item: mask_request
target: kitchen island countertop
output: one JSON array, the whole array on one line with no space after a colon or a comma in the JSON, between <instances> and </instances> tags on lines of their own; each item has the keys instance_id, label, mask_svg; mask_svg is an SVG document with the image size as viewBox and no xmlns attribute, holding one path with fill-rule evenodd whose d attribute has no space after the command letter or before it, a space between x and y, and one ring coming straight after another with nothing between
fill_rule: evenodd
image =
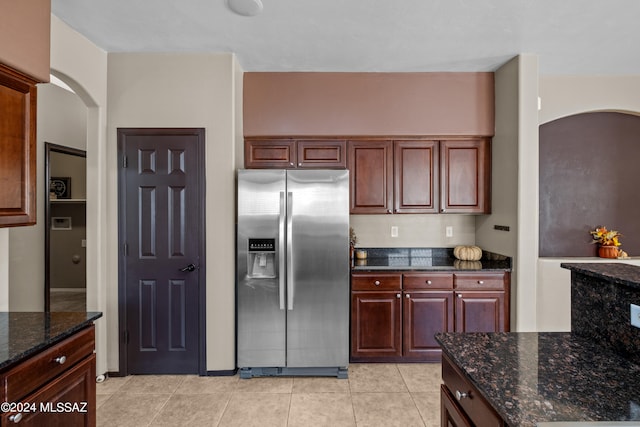
<instances>
[{"instance_id":1,"label":"kitchen island countertop","mask_svg":"<svg viewBox=\"0 0 640 427\"><path fill-rule=\"evenodd\" d=\"M629 421L640 420L640 366L589 340L571 333L530 333L440 333L435 336L445 353L460 369L509 426L535 426L538 422L561 421Z\"/></svg>"},{"instance_id":2,"label":"kitchen island countertop","mask_svg":"<svg viewBox=\"0 0 640 427\"><path fill-rule=\"evenodd\" d=\"M0 370L15 364L25 359L39 351L73 334L79 330L89 325L102 316L102 312L0 312Z\"/></svg>"}]
</instances>

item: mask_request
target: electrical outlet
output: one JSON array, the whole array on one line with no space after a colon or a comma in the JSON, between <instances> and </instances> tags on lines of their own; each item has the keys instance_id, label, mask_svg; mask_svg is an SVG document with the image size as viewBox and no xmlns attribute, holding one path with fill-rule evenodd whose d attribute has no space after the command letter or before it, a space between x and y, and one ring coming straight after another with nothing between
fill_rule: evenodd
<instances>
[{"instance_id":1,"label":"electrical outlet","mask_svg":"<svg viewBox=\"0 0 640 427\"><path fill-rule=\"evenodd\" d=\"M630 308L630 319L631 325L640 328L640 306L631 303Z\"/></svg>"},{"instance_id":2,"label":"electrical outlet","mask_svg":"<svg viewBox=\"0 0 640 427\"><path fill-rule=\"evenodd\" d=\"M81 242L81 247L84 247L82 248L86 247L86 239L82 239Z\"/></svg>"},{"instance_id":3,"label":"electrical outlet","mask_svg":"<svg viewBox=\"0 0 640 427\"><path fill-rule=\"evenodd\" d=\"M446 237L453 237L453 227L451 226L446 226L445 231Z\"/></svg>"},{"instance_id":4,"label":"electrical outlet","mask_svg":"<svg viewBox=\"0 0 640 427\"><path fill-rule=\"evenodd\" d=\"M391 237L398 237L398 227L396 226L391 226Z\"/></svg>"}]
</instances>

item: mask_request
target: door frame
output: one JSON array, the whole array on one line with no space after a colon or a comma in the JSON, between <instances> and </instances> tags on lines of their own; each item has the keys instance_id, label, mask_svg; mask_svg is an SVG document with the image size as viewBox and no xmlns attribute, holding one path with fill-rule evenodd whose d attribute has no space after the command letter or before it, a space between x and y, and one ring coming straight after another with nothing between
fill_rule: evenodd
<instances>
[{"instance_id":1,"label":"door frame","mask_svg":"<svg viewBox=\"0 0 640 427\"><path fill-rule=\"evenodd\" d=\"M124 188L126 184L125 167L125 136L130 135L188 135L197 136L196 151L198 158L197 162L198 198L200 205L196 213L202 237L198 241L198 248L200 255L198 262L198 292L199 296L198 311L198 324L199 328L198 339L198 375L207 376L206 360L206 221L205 185L206 181L205 166L205 128L117 128L118 197L118 337L119 369L113 376L129 376L129 369L127 359L127 346L126 285L125 239L126 233L126 200Z\"/></svg>"},{"instance_id":2,"label":"door frame","mask_svg":"<svg viewBox=\"0 0 640 427\"><path fill-rule=\"evenodd\" d=\"M49 188L50 186L51 170L50 153L54 152L86 158L87 155L85 150L78 149L49 142L45 142L45 154L44 159L45 163L44 184L45 193L44 210L45 219L44 254L44 312L50 312L51 264L50 257L51 231L50 218L51 212ZM86 279L86 267L85 269L85 281ZM86 209L85 211L85 219L86 217Z\"/></svg>"}]
</instances>

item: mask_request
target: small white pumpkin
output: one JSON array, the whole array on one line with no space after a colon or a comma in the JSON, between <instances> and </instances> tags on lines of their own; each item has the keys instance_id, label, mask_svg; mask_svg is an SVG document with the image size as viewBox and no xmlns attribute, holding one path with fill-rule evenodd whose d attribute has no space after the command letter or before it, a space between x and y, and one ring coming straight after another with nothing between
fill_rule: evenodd
<instances>
[{"instance_id":1,"label":"small white pumpkin","mask_svg":"<svg viewBox=\"0 0 640 427\"><path fill-rule=\"evenodd\" d=\"M464 245L460 246L455 246L453 253L455 257L460 260L473 261L479 261L482 257L482 250L478 246L468 245Z\"/></svg>"}]
</instances>

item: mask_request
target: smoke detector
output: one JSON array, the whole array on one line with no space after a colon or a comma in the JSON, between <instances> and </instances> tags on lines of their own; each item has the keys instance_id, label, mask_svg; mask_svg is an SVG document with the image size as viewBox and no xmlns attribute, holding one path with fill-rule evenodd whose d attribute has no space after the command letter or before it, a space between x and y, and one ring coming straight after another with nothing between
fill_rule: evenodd
<instances>
[{"instance_id":1,"label":"smoke detector","mask_svg":"<svg viewBox=\"0 0 640 427\"><path fill-rule=\"evenodd\" d=\"M263 9L263 5L261 0L226 0L228 8L237 14L244 16L253 16L257 15L261 13Z\"/></svg>"}]
</instances>

